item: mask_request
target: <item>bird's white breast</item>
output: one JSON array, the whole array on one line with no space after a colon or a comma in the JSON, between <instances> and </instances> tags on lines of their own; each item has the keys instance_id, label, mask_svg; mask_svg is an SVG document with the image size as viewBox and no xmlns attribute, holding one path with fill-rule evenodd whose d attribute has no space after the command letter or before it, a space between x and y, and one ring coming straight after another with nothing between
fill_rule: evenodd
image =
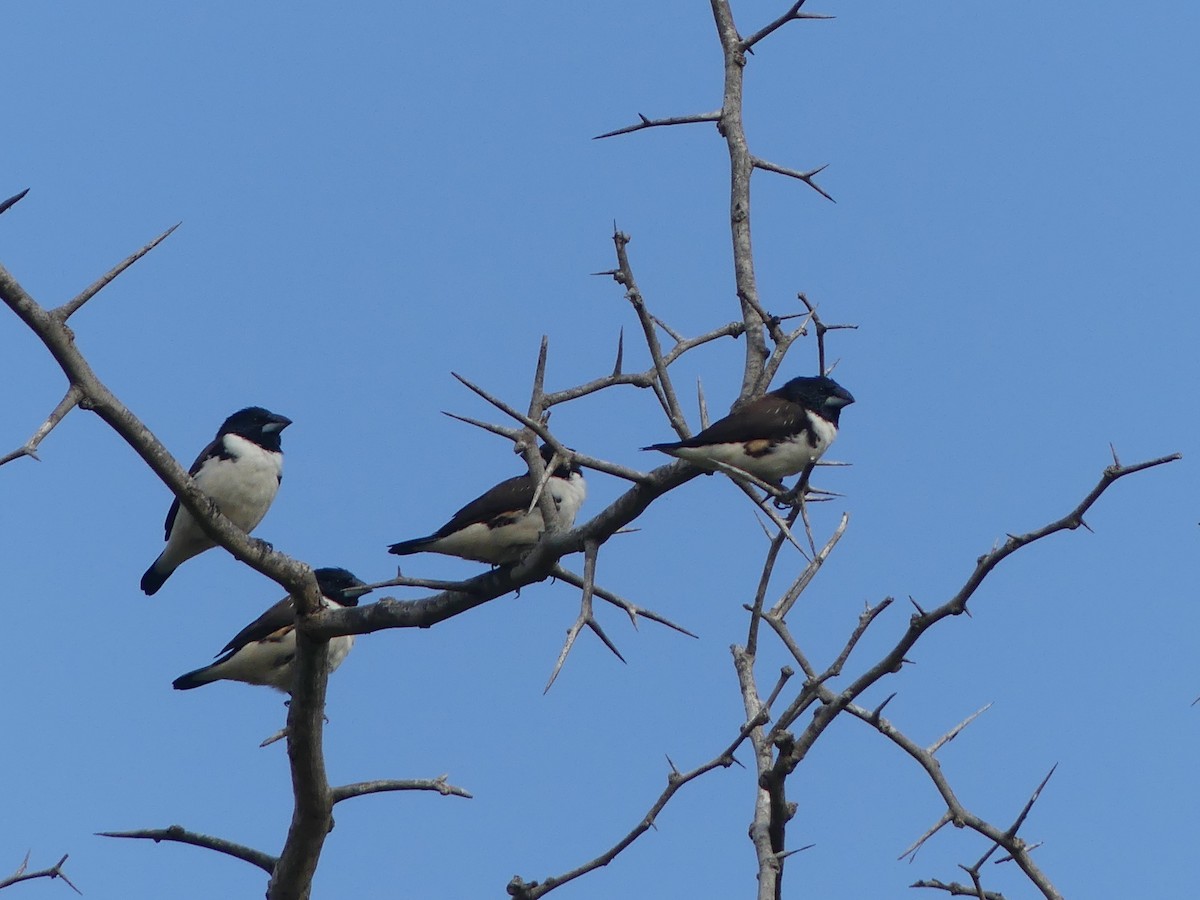
<instances>
[{"instance_id":1,"label":"bird's white breast","mask_svg":"<svg viewBox=\"0 0 1200 900\"><path fill-rule=\"evenodd\" d=\"M231 459L214 458L205 463L195 477L198 487L214 500L224 515L248 533L261 522L278 490L282 469L282 453L269 451L251 441L230 433L222 438L224 446Z\"/></svg>"},{"instance_id":2,"label":"bird's white breast","mask_svg":"<svg viewBox=\"0 0 1200 900\"><path fill-rule=\"evenodd\" d=\"M586 498L586 482L581 473L570 473L568 478L553 477L548 481L547 489L554 500L560 517L558 524L564 530L572 528L576 517Z\"/></svg>"}]
</instances>

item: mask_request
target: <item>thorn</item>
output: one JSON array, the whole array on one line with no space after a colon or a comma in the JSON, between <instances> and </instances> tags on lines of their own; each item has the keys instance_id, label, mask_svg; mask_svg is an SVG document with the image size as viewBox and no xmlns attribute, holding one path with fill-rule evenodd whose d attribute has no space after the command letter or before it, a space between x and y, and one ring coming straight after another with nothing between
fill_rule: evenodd
<instances>
[{"instance_id":1,"label":"thorn","mask_svg":"<svg viewBox=\"0 0 1200 900\"><path fill-rule=\"evenodd\" d=\"M4 213L27 195L30 189L26 188L17 194L0 203L0 214Z\"/></svg>"},{"instance_id":2,"label":"thorn","mask_svg":"<svg viewBox=\"0 0 1200 900\"><path fill-rule=\"evenodd\" d=\"M878 723L883 710L897 694L895 691L873 710L870 716L872 722Z\"/></svg>"},{"instance_id":3,"label":"thorn","mask_svg":"<svg viewBox=\"0 0 1200 900\"><path fill-rule=\"evenodd\" d=\"M815 846L815 842L790 851L786 851L775 854L775 858L781 861L792 855L802 852Z\"/></svg>"}]
</instances>

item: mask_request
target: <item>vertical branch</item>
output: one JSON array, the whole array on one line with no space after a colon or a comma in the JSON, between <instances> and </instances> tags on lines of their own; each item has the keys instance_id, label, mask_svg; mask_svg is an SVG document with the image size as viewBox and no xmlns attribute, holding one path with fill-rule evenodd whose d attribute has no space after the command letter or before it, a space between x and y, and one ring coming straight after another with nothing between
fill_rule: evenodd
<instances>
[{"instance_id":1,"label":"vertical branch","mask_svg":"<svg viewBox=\"0 0 1200 900\"><path fill-rule=\"evenodd\" d=\"M750 216L750 181L754 166L745 135L742 116L745 53L733 19L728 0L710 0L724 58L724 82L723 103L718 127L727 144L730 160L731 177L730 216L735 282L746 330L746 356L740 400L748 399L759 382L767 355L762 318L757 311L759 304L751 241Z\"/></svg>"},{"instance_id":2,"label":"vertical branch","mask_svg":"<svg viewBox=\"0 0 1200 900\"><path fill-rule=\"evenodd\" d=\"M326 837L332 827L333 799L326 772L323 754L323 732L325 699L329 670L326 639L314 639L302 628L296 628L295 680L288 715L288 754L291 768L294 798L293 816L286 840L268 887L267 900L309 900L312 882ZM316 595L302 598L296 605L302 608L318 602ZM315 585L304 593L315 594Z\"/></svg>"},{"instance_id":3,"label":"vertical branch","mask_svg":"<svg viewBox=\"0 0 1200 900\"><path fill-rule=\"evenodd\" d=\"M772 770L772 743L764 737L763 724L756 724L749 733L755 757L756 787L754 810L749 836L754 846L758 867L756 900L778 900L781 884L782 859L775 849L772 837L772 795L763 785L763 780ZM751 721L762 723L766 721L766 711L760 699L754 675L755 656L744 648L733 646L732 653L745 708Z\"/></svg>"}]
</instances>

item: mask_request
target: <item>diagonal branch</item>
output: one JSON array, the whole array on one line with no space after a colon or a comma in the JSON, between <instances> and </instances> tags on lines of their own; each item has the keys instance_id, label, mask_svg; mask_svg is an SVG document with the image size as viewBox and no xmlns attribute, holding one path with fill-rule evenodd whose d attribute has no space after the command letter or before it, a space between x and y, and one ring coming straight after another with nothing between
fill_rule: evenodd
<instances>
[{"instance_id":1,"label":"diagonal branch","mask_svg":"<svg viewBox=\"0 0 1200 900\"><path fill-rule=\"evenodd\" d=\"M1033 860L1025 842L1016 834L1055 769L1041 783L1009 829L1001 829L970 812L958 799L934 754L901 732L886 719L855 704L849 704L846 709L851 715L875 729L902 749L923 768L945 803L950 821L958 827L967 827L992 841L992 847L976 864L966 870L976 878L979 868L997 848L1003 847L1047 900L1061 900L1061 895ZM834 700L833 692L822 686L822 701L828 704Z\"/></svg>"},{"instance_id":2,"label":"diagonal branch","mask_svg":"<svg viewBox=\"0 0 1200 900\"><path fill-rule=\"evenodd\" d=\"M627 234L617 231L612 234L618 260L618 268L612 273L614 279L625 288L627 298L634 309L642 326L644 338L651 355L665 412L672 427L681 437L686 438L690 435L670 378L667 369L667 364L656 331L656 322L649 312L635 280L626 248L631 239Z\"/></svg>"},{"instance_id":3,"label":"diagonal branch","mask_svg":"<svg viewBox=\"0 0 1200 900\"><path fill-rule=\"evenodd\" d=\"M25 456L38 460L37 449L42 441L65 417L69 412L77 406L82 397L82 393L77 386L72 384L60 402L24 445L0 458L0 466Z\"/></svg>"},{"instance_id":4,"label":"diagonal branch","mask_svg":"<svg viewBox=\"0 0 1200 900\"><path fill-rule=\"evenodd\" d=\"M833 197L816 183L815 176L826 169L828 164L806 171L801 171L783 167L760 158L751 156L751 163L754 168L790 177L801 181L831 202L836 202Z\"/></svg>"},{"instance_id":5,"label":"diagonal branch","mask_svg":"<svg viewBox=\"0 0 1200 900\"><path fill-rule=\"evenodd\" d=\"M152 840L156 843L164 841L182 843L215 851L248 862L271 875L278 860L267 853L217 837L189 831L176 824L162 829L144 829L115 832L98 832L98 836L115 838L144 839Z\"/></svg>"},{"instance_id":6,"label":"diagonal branch","mask_svg":"<svg viewBox=\"0 0 1200 900\"><path fill-rule=\"evenodd\" d=\"M807 0L796 0L788 11L741 42L742 49L749 51L758 43L783 26L792 21L804 19L827 20L835 17L821 14L807 14L799 11Z\"/></svg>"},{"instance_id":7,"label":"diagonal branch","mask_svg":"<svg viewBox=\"0 0 1200 900\"><path fill-rule=\"evenodd\" d=\"M176 230L181 223L177 223L121 262L70 301L51 311L51 315L63 323L89 300L132 265L156 247Z\"/></svg>"},{"instance_id":8,"label":"diagonal branch","mask_svg":"<svg viewBox=\"0 0 1200 900\"><path fill-rule=\"evenodd\" d=\"M1062 530L1073 530L1083 524L1083 515L1112 484L1124 477L1180 459L1181 454L1173 454L1128 466L1115 463L1104 470L1099 482L1071 512L1041 528L1022 536L1010 536L1005 544L980 557L974 571L954 597L932 611L914 614L905 633L887 653L843 691L829 699L815 714L801 736L797 738L793 752L797 755L797 761L804 756L815 741L841 712L860 695L886 675L899 669L903 664L907 653L931 627L945 618L965 612L967 602L990 572L1004 559L1021 548Z\"/></svg>"},{"instance_id":9,"label":"diagonal branch","mask_svg":"<svg viewBox=\"0 0 1200 900\"><path fill-rule=\"evenodd\" d=\"M717 768L728 768L736 761L733 755L752 730L761 726L766 720L766 710L742 726L736 739L712 760L686 773L679 772L673 765L667 779L667 786L636 826L612 847L594 859L562 875L549 877L542 881L527 882L518 876L514 877L507 886L507 893L515 900L536 900L558 887L594 870L607 865L638 838L653 826L658 815L671 799L684 785Z\"/></svg>"}]
</instances>

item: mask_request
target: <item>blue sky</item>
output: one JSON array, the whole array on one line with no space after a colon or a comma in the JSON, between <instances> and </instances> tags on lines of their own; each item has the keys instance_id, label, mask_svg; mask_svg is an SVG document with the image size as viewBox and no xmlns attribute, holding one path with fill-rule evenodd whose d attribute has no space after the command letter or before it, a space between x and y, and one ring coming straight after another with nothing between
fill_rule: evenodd
<instances>
[{"instance_id":1,"label":"blue sky","mask_svg":"<svg viewBox=\"0 0 1200 900\"><path fill-rule=\"evenodd\" d=\"M939 626L867 703L898 690L890 720L926 744L989 700L996 705L940 755L967 807L1006 825L1054 762L1060 766L1024 829L1041 865L1067 896L1124 897L1191 889L1200 672L1195 660L1196 422L1188 401L1197 379L1196 4L827 4L836 21L793 24L759 46L747 69L746 121L752 151L784 166L816 167L836 206L788 179L755 175L753 217L760 290L771 311L791 312L798 289L859 330L829 337L839 380L857 396L830 456L854 465L818 473L817 484L845 495L814 512L819 533L850 511L850 531L793 616L794 629L819 661L836 655L864 603L911 595L928 607L949 598L992 543L1062 516L1093 486L1114 445L1126 462L1181 450L1185 460L1117 484L1087 519L1095 531L1058 535L1002 564L962 617ZM0 259L44 305L58 304L177 220L181 229L71 320L99 376L188 464L230 411L255 402L291 416L281 495L257 533L291 555L381 581L396 570L386 544L427 532L483 488L520 470L504 442L439 414L491 415L448 374L454 369L518 405L525 402L540 335L550 336L549 387L563 387L608 372L622 326L630 368L647 362L619 287L590 273L612 267L612 222L633 236L630 252L646 300L672 326L693 335L737 316L728 251L726 150L709 124L591 141L636 119L717 109L721 61L707 4L204 4L111 3L14 6L6 15L6 121L0 196L32 190L0 223ZM716 756L743 721L728 645L740 641L765 542L747 501L722 478L703 478L662 500L600 556L599 582L690 627L699 641L600 610L627 666L585 635L550 694L541 693L579 599L567 585L538 585L430 630L366 636L331 682L326 753L332 781L448 775L476 799L394 794L340 804L317 880L316 897L496 897L513 874L542 879L598 855L638 821L665 783L667 756L686 769ZM278 694L229 684L181 695L169 687L280 595L276 586L217 551L190 562L152 600L136 584L158 551L169 493L97 418L75 411L30 460L0 470L12 633L6 649L0 870L72 856L66 869L89 898L260 896L258 870L194 848L101 840L93 831L178 824L276 852L291 813L284 748L256 748L284 717ZM829 731L792 781L791 845L817 844L787 864L792 896L901 896L918 877L954 878L987 847L968 833L939 834L910 865L895 858L943 812L932 786L911 761L859 723ZM752 773L733 768L686 787L650 833L607 868L555 893L562 898L746 896L753 890ZM659 464L636 447L672 436L651 395L628 387L557 409L552 427L571 446L630 466ZM0 325L0 454L22 443L64 392L61 373L11 314ZM686 357L675 376L682 389L702 379L711 410L724 410L739 386L742 346L727 340ZM856 673L902 634L909 613L902 601L877 622L849 664ZM472 575L478 566L417 556L404 571L433 578ZM1033 892L1011 865L989 867L985 886L1020 898ZM787 7L755 0L734 6L746 34ZM620 483L593 474L587 514L618 495ZM815 347L803 342L790 356L789 375L815 370ZM11 889L34 897L67 890L45 883ZM771 646L762 673L787 661Z\"/></svg>"}]
</instances>

